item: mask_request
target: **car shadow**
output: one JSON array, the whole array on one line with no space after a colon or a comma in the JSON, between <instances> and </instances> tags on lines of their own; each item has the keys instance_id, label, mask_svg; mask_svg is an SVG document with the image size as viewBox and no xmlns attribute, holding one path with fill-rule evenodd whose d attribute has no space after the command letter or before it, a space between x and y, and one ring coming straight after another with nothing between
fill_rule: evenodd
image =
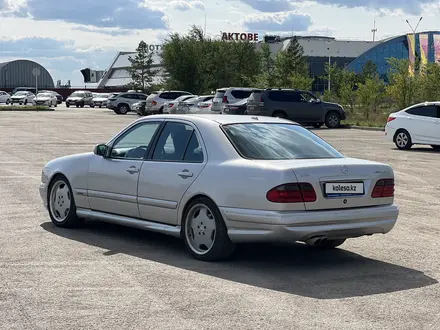
<instances>
[{"instance_id":1,"label":"car shadow","mask_svg":"<svg viewBox=\"0 0 440 330\"><path fill-rule=\"evenodd\" d=\"M434 279L419 271L368 258L342 249L328 250L316 250L299 243L286 245L270 244L255 244L239 245L231 260L220 262L202 262L195 259L186 252L183 240L160 234L101 222L87 221L84 227L79 229L65 229L56 227L50 222L43 223L40 227L49 232L62 237L107 250L103 255L108 257L121 253L207 275L240 283L281 292L319 299L336 299L381 294L423 287L439 283Z\"/></svg>"},{"instance_id":2,"label":"car shadow","mask_svg":"<svg viewBox=\"0 0 440 330\"><path fill-rule=\"evenodd\" d=\"M428 146L429 147L414 147L414 145L411 149L405 150L400 150L396 147L392 150L404 152L421 153L425 153L429 154L431 153L436 154L440 153L440 150L436 150Z\"/></svg>"}]
</instances>

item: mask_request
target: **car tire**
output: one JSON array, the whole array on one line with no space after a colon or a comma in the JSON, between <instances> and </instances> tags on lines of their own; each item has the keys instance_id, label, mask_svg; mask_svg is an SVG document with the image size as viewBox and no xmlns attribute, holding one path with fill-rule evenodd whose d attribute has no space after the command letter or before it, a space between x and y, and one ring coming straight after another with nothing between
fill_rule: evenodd
<instances>
[{"instance_id":1,"label":"car tire","mask_svg":"<svg viewBox=\"0 0 440 330\"><path fill-rule=\"evenodd\" d=\"M99 108L101 108L101 105L99 105Z\"/></svg>"},{"instance_id":2,"label":"car tire","mask_svg":"<svg viewBox=\"0 0 440 330\"><path fill-rule=\"evenodd\" d=\"M27 99L25 99L24 104L25 105L27 105L28 102Z\"/></svg>"},{"instance_id":3,"label":"car tire","mask_svg":"<svg viewBox=\"0 0 440 330\"><path fill-rule=\"evenodd\" d=\"M64 175L58 174L52 180L49 186L47 197L47 202L49 213L52 223L58 227L69 228L78 226L82 223L82 219L78 218L76 211L76 206L71 187L67 179Z\"/></svg>"},{"instance_id":4,"label":"car tire","mask_svg":"<svg viewBox=\"0 0 440 330\"><path fill-rule=\"evenodd\" d=\"M325 126L331 129L340 127L341 120L341 116L336 112L332 111L327 113L325 119Z\"/></svg>"},{"instance_id":5,"label":"car tire","mask_svg":"<svg viewBox=\"0 0 440 330\"><path fill-rule=\"evenodd\" d=\"M401 150L407 150L411 148L412 146L412 140L410 135L409 132L403 129L400 129L396 131L396 132L393 140L397 148Z\"/></svg>"},{"instance_id":6,"label":"car tire","mask_svg":"<svg viewBox=\"0 0 440 330\"><path fill-rule=\"evenodd\" d=\"M346 240L347 239L324 239L322 240L321 240L312 244L306 242L307 245L314 248L325 249L333 249L343 244Z\"/></svg>"},{"instance_id":7,"label":"car tire","mask_svg":"<svg viewBox=\"0 0 440 330\"><path fill-rule=\"evenodd\" d=\"M66 102L66 107L69 108L71 106L67 103Z\"/></svg>"},{"instance_id":8,"label":"car tire","mask_svg":"<svg viewBox=\"0 0 440 330\"><path fill-rule=\"evenodd\" d=\"M79 108L79 104L76 104L76 107Z\"/></svg>"},{"instance_id":9,"label":"car tire","mask_svg":"<svg viewBox=\"0 0 440 330\"><path fill-rule=\"evenodd\" d=\"M9 99L7 99L6 102L7 105L11 103Z\"/></svg>"},{"instance_id":10,"label":"car tire","mask_svg":"<svg viewBox=\"0 0 440 330\"><path fill-rule=\"evenodd\" d=\"M235 249L235 245L230 239L228 235L227 229L222 216L218 208L213 201L206 197L198 197L192 201L186 206L182 221L182 234L186 247L193 257L202 261L213 261L226 259L231 256Z\"/></svg>"},{"instance_id":11,"label":"car tire","mask_svg":"<svg viewBox=\"0 0 440 330\"><path fill-rule=\"evenodd\" d=\"M57 107L59 105L56 103L55 102L54 107Z\"/></svg>"},{"instance_id":12,"label":"car tire","mask_svg":"<svg viewBox=\"0 0 440 330\"><path fill-rule=\"evenodd\" d=\"M82 108L86 105L83 103L81 103L80 106Z\"/></svg>"},{"instance_id":13,"label":"car tire","mask_svg":"<svg viewBox=\"0 0 440 330\"><path fill-rule=\"evenodd\" d=\"M287 115L286 114L284 111L275 111L272 116L273 117L281 118L283 119L287 119Z\"/></svg>"},{"instance_id":14,"label":"car tire","mask_svg":"<svg viewBox=\"0 0 440 330\"><path fill-rule=\"evenodd\" d=\"M119 106L118 104L118 110L117 108L118 112L116 113L120 114L126 115L129 111L129 109L128 105L124 104L120 104Z\"/></svg>"},{"instance_id":15,"label":"car tire","mask_svg":"<svg viewBox=\"0 0 440 330\"><path fill-rule=\"evenodd\" d=\"M90 108L94 108L94 105L90 105Z\"/></svg>"},{"instance_id":16,"label":"car tire","mask_svg":"<svg viewBox=\"0 0 440 330\"><path fill-rule=\"evenodd\" d=\"M315 128L319 128L323 126L324 123L314 123L312 126Z\"/></svg>"}]
</instances>

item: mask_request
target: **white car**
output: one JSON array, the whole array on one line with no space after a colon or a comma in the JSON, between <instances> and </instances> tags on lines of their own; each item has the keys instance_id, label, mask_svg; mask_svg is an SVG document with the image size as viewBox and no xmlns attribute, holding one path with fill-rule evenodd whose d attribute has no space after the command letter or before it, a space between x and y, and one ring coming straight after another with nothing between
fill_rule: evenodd
<instances>
[{"instance_id":1,"label":"white car","mask_svg":"<svg viewBox=\"0 0 440 330\"><path fill-rule=\"evenodd\" d=\"M0 103L4 103L9 104L10 102L10 96L11 98L10 94L4 91L0 91Z\"/></svg>"},{"instance_id":2,"label":"white car","mask_svg":"<svg viewBox=\"0 0 440 330\"><path fill-rule=\"evenodd\" d=\"M32 93L27 91L18 91L10 97L10 101L12 105L13 104L17 103L21 105L23 104L25 105L29 103L32 103L35 97L36 96Z\"/></svg>"},{"instance_id":3,"label":"white car","mask_svg":"<svg viewBox=\"0 0 440 330\"><path fill-rule=\"evenodd\" d=\"M236 103L241 100L249 98L249 97L256 88L238 87L231 87L229 88L225 88L217 89L215 95L213 99L213 104L211 108L213 113L221 113L223 110L225 104L232 103Z\"/></svg>"},{"instance_id":4,"label":"white car","mask_svg":"<svg viewBox=\"0 0 440 330\"><path fill-rule=\"evenodd\" d=\"M178 113L185 113L185 112L188 107L186 107L185 101L195 99L199 96L195 95L183 95L173 100L172 100L164 102L163 107L163 113L175 114Z\"/></svg>"},{"instance_id":5,"label":"white car","mask_svg":"<svg viewBox=\"0 0 440 330\"><path fill-rule=\"evenodd\" d=\"M322 248L335 248L349 238L388 232L395 226L399 211L394 202L394 173L390 166L375 162L345 157L315 134L300 125L281 118L226 115L164 115L144 116L131 123L105 144L97 145L92 152L63 157L48 162L42 170L40 195L53 223L60 227L72 227L80 224L82 219L93 219L155 231L183 238L190 253L197 259L210 261L229 257L238 242L304 242L310 246Z\"/></svg>"},{"instance_id":6,"label":"white car","mask_svg":"<svg viewBox=\"0 0 440 330\"><path fill-rule=\"evenodd\" d=\"M58 103L58 98L57 100L56 94L52 93L38 93L36 97L33 100L33 104L39 106L37 105L46 106L52 107L50 106L57 107Z\"/></svg>"},{"instance_id":7,"label":"white car","mask_svg":"<svg viewBox=\"0 0 440 330\"><path fill-rule=\"evenodd\" d=\"M97 94L93 97L91 107L96 107L94 106L101 108L101 107L105 107L107 106L107 102L111 95L110 93L94 93Z\"/></svg>"},{"instance_id":8,"label":"white car","mask_svg":"<svg viewBox=\"0 0 440 330\"><path fill-rule=\"evenodd\" d=\"M394 142L398 149L409 149L415 144L430 145L435 149L440 149L440 102L426 102L411 106L400 111L389 115L385 129L385 135L390 141Z\"/></svg>"},{"instance_id":9,"label":"white car","mask_svg":"<svg viewBox=\"0 0 440 330\"><path fill-rule=\"evenodd\" d=\"M148 96L146 100L145 115L157 114L166 112L164 104L165 102L175 100L182 96L195 96L191 93L184 91L178 91L172 90L170 91L154 91Z\"/></svg>"}]
</instances>

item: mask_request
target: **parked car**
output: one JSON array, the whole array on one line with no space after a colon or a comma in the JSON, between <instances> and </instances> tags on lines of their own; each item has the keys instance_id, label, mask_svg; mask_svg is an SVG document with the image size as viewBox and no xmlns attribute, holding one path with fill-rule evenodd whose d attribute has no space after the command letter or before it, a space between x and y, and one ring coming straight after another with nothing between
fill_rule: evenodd
<instances>
[{"instance_id":1,"label":"parked car","mask_svg":"<svg viewBox=\"0 0 440 330\"><path fill-rule=\"evenodd\" d=\"M18 87L14 88L14 89L11 94L13 95L14 94L20 91L25 91L30 92L35 95L37 92L36 88L34 87Z\"/></svg>"},{"instance_id":2,"label":"parked car","mask_svg":"<svg viewBox=\"0 0 440 330\"><path fill-rule=\"evenodd\" d=\"M146 100L141 100L141 101L134 103L131 107L132 111L134 111L140 116L145 116L145 114Z\"/></svg>"},{"instance_id":3,"label":"parked car","mask_svg":"<svg viewBox=\"0 0 440 330\"><path fill-rule=\"evenodd\" d=\"M0 91L0 103L4 103L8 104L10 103L10 99L11 95L8 93L4 91Z\"/></svg>"},{"instance_id":4,"label":"parked car","mask_svg":"<svg viewBox=\"0 0 440 330\"><path fill-rule=\"evenodd\" d=\"M38 92L45 93L50 93L55 95L57 99L57 103L60 104L63 102L63 96L60 94L54 91L46 90L42 90Z\"/></svg>"},{"instance_id":5,"label":"parked car","mask_svg":"<svg viewBox=\"0 0 440 330\"><path fill-rule=\"evenodd\" d=\"M194 100L199 96L195 95L183 95L174 100L168 101L165 102L163 106L163 113L168 113L173 114L180 113L184 113L189 110L189 106L188 105L185 101L190 100Z\"/></svg>"},{"instance_id":6,"label":"parked car","mask_svg":"<svg viewBox=\"0 0 440 330\"><path fill-rule=\"evenodd\" d=\"M410 149L414 144L429 145L435 149L440 149L440 102L426 102L413 105L402 110L389 115L385 129L385 134L388 139L389 140L395 143L396 147L403 150Z\"/></svg>"},{"instance_id":7,"label":"parked car","mask_svg":"<svg viewBox=\"0 0 440 330\"><path fill-rule=\"evenodd\" d=\"M73 155L52 160L43 167L39 192L53 224L59 227L71 227L79 225L82 219L95 219L159 232L183 238L188 251L197 259L208 261L227 258L233 252L235 244L243 242L305 242L308 246L327 249L339 246L347 239L367 235L388 233L395 226L399 211L394 202L394 173L390 166L376 162L346 157L308 129L285 119L265 117L222 115L172 115L168 114L143 117L131 123L106 143L97 145L92 152Z\"/></svg>"},{"instance_id":8,"label":"parked car","mask_svg":"<svg viewBox=\"0 0 440 330\"><path fill-rule=\"evenodd\" d=\"M95 107L96 106L100 108L102 107L106 107L107 106L107 102L110 97L110 94L108 93L97 93L93 99L92 98L92 103L91 107Z\"/></svg>"},{"instance_id":9,"label":"parked car","mask_svg":"<svg viewBox=\"0 0 440 330\"><path fill-rule=\"evenodd\" d=\"M316 128L321 127L324 123L329 128L336 128L340 126L342 120L346 120L346 114L342 106L335 103L323 102L310 92L302 90L292 89L273 89L269 88L264 90L255 89L248 99L247 108L247 114L252 115L259 115L277 117L288 119L306 125L312 125Z\"/></svg>"},{"instance_id":10,"label":"parked car","mask_svg":"<svg viewBox=\"0 0 440 330\"><path fill-rule=\"evenodd\" d=\"M66 99L66 107L74 106L79 107L83 107L87 105L91 107L92 103L93 95L91 92L87 91L75 91L67 98Z\"/></svg>"},{"instance_id":11,"label":"parked car","mask_svg":"<svg viewBox=\"0 0 440 330\"><path fill-rule=\"evenodd\" d=\"M225 104L224 107L224 111L223 109L224 114L228 114L243 115L245 114L247 109L247 105L248 99L244 99L235 103L229 104Z\"/></svg>"},{"instance_id":12,"label":"parked car","mask_svg":"<svg viewBox=\"0 0 440 330\"><path fill-rule=\"evenodd\" d=\"M128 93L121 93L108 99L107 102L107 108L113 110L117 114L126 114L131 111L133 111L132 106L134 104L147 99L148 95L141 93L133 92Z\"/></svg>"},{"instance_id":13,"label":"parked car","mask_svg":"<svg viewBox=\"0 0 440 330\"><path fill-rule=\"evenodd\" d=\"M194 95L190 93L185 91L154 91L148 96L147 100L145 113L148 115L152 114L163 113L164 111L164 104L165 102L177 99L179 97L186 95Z\"/></svg>"},{"instance_id":14,"label":"parked car","mask_svg":"<svg viewBox=\"0 0 440 330\"><path fill-rule=\"evenodd\" d=\"M39 106L37 105L46 106L52 107L50 106L57 107L58 103L58 101L56 95L52 93L48 93L46 92L44 93L38 93L36 97L33 100L33 104Z\"/></svg>"},{"instance_id":15,"label":"parked car","mask_svg":"<svg viewBox=\"0 0 440 330\"><path fill-rule=\"evenodd\" d=\"M25 105L32 102L35 97L36 96L32 93L27 91L18 91L10 97L10 103L13 104L17 103L21 105Z\"/></svg>"},{"instance_id":16,"label":"parked car","mask_svg":"<svg viewBox=\"0 0 440 330\"><path fill-rule=\"evenodd\" d=\"M182 111L182 113L187 113L200 112L201 108L199 108L199 104L206 102L208 102L208 104L212 105L212 100L214 96L215 95L204 95L189 99L183 102L183 106L185 107L185 112Z\"/></svg>"},{"instance_id":17,"label":"parked car","mask_svg":"<svg viewBox=\"0 0 440 330\"><path fill-rule=\"evenodd\" d=\"M213 104L211 109L213 112L217 112L221 113L223 110L225 104L231 103L235 103L241 100L246 99L250 96L254 88L234 87L227 88L217 89L215 95L213 99Z\"/></svg>"}]
</instances>

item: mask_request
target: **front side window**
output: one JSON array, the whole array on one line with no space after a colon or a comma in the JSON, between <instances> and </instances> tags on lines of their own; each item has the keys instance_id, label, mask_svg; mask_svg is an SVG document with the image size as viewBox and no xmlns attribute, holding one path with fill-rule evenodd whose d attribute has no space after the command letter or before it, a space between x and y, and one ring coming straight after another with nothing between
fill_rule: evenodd
<instances>
[{"instance_id":1,"label":"front side window","mask_svg":"<svg viewBox=\"0 0 440 330\"><path fill-rule=\"evenodd\" d=\"M317 98L313 95L309 93L301 93L301 101L304 102L313 102L317 101Z\"/></svg>"},{"instance_id":2,"label":"front side window","mask_svg":"<svg viewBox=\"0 0 440 330\"><path fill-rule=\"evenodd\" d=\"M159 138L153 154L153 160L158 161L183 161L189 143L191 139L194 132L192 126L182 123L172 122L168 122L165 126Z\"/></svg>"},{"instance_id":3,"label":"front side window","mask_svg":"<svg viewBox=\"0 0 440 330\"><path fill-rule=\"evenodd\" d=\"M344 156L326 142L308 130L298 125L279 123L241 123L239 124L230 124L222 126L224 131L241 156L248 159L261 160L309 159L334 158L342 158Z\"/></svg>"},{"instance_id":4,"label":"front side window","mask_svg":"<svg viewBox=\"0 0 440 330\"><path fill-rule=\"evenodd\" d=\"M142 160L146 155L149 149L150 145L157 130L160 125L160 122L150 122L141 124L140 124L131 129L116 141L112 149L111 153L111 157L119 159Z\"/></svg>"}]
</instances>

